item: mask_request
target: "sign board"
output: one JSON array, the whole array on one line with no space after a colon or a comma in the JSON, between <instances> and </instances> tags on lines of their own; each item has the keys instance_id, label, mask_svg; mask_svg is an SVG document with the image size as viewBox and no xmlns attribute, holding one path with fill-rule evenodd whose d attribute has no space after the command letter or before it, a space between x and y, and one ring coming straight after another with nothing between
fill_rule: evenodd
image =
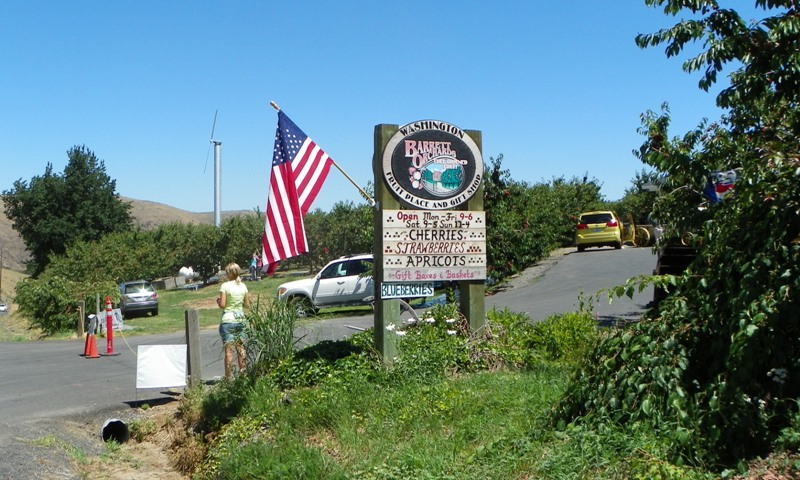
<instances>
[{"instance_id":1,"label":"sign board","mask_svg":"<svg viewBox=\"0 0 800 480\"><path fill-rule=\"evenodd\" d=\"M481 211L434 211L412 210L382 210L382 224L383 282L455 281L480 280L486 279L486 240L485 213Z\"/></svg>"},{"instance_id":2,"label":"sign board","mask_svg":"<svg viewBox=\"0 0 800 480\"><path fill-rule=\"evenodd\" d=\"M481 184L484 170L482 156L479 148L467 133L454 125L445 122L433 120L420 120L400 127L387 144L382 157L383 175L387 185L393 192L397 199L413 208L428 210L442 210L454 208L470 199L478 190Z\"/></svg>"},{"instance_id":3,"label":"sign board","mask_svg":"<svg viewBox=\"0 0 800 480\"><path fill-rule=\"evenodd\" d=\"M434 295L434 282L413 282L409 283L387 282L381 282L381 299L400 298L427 297Z\"/></svg>"},{"instance_id":4,"label":"sign board","mask_svg":"<svg viewBox=\"0 0 800 480\"><path fill-rule=\"evenodd\" d=\"M187 366L187 345L139 345L137 351L136 388L141 389L178 387L186 386Z\"/></svg>"}]
</instances>

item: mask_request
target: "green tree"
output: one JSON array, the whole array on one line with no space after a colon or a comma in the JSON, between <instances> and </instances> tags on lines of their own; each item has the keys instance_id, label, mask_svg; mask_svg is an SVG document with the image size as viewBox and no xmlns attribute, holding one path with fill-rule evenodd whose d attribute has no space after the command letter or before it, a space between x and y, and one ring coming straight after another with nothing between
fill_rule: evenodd
<instances>
[{"instance_id":1,"label":"green tree","mask_svg":"<svg viewBox=\"0 0 800 480\"><path fill-rule=\"evenodd\" d=\"M154 245L158 247L159 253L163 259L162 269L158 276L167 275L174 275L183 267L192 267L193 270L198 271L198 266L190 262L191 253L198 248L196 244L199 240L197 233L200 229L199 225L191 223L172 222L170 223L161 225L152 231Z\"/></svg>"},{"instance_id":2,"label":"green tree","mask_svg":"<svg viewBox=\"0 0 800 480\"><path fill-rule=\"evenodd\" d=\"M36 277L46 268L51 255L64 253L70 243L75 241L97 239L108 233L132 229L132 218L130 214L130 205L120 200L119 196L115 191L116 182L107 175L104 162L100 160L85 146L75 146L67 152L69 160L62 174L53 174L52 164L48 164L43 175L34 177L28 182L20 179L14 182L12 189L3 191L2 196L5 206L5 213L21 236L31 256L27 270Z\"/></svg>"},{"instance_id":3,"label":"green tree","mask_svg":"<svg viewBox=\"0 0 800 480\"><path fill-rule=\"evenodd\" d=\"M667 44L667 56L678 55L689 42L704 41L704 50L683 64L687 72L705 69L699 86L707 90L724 68L731 67L730 85L717 96L717 104L728 111L718 123L703 122L681 137L669 138L670 111L644 114L642 132L647 137L639 152L642 161L668 175L666 194L659 196L655 207L661 219L698 232L703 239L698 258L683 277L668 280L671 292L649 319L613 335L597 347L591 364L585 364L574 379L560 408L563 420L583 417L587 422L644 423L673 435L676 454L697 462L726 465L771 451L784 428L794 428L800 397L800 308L800 185L799 169L800 97L800 15L794 1L758 0L756 6L774 15L747 23L734 10L720 8L715 0L646 0L647 5L662 6L667 14L688 13L691 18L654 34L637 37L640 47ZM734 195L719 203L703 203L702 190L711 171L734 169L739 173Z\"/></svg>"},{"instance_id":4,"label":"green tree","mask_svg":"<svg viewBox=\"0 0 800 480\"><path fill-rule=\"evenodd\" d=\"M631 186L626 189L623 197L617 204L615 209L624 223L645 224L652 224L655 220L653 217L653 210L658 194L657 189L662 182L657 171L653 170L642 169L641 171L636 173L634 177L631 181ZM647 188L644 186L652 186Z\"/></svg>"},{"instance_id":5,"label":"green tree","mask_svg":"<svg viewBox=\"0 0 800 480\"><path fill-rule=\"evenodd\" d=\"M46 268L38 278L55 276L92 282L107 281L119 282L136 278L154 278L143 273L143 269L152 274L153 268L142 268L141 263L145 262L152 263L156 260L153 255L157 250L152 241L152 236L146 233L136 231L134 232L120 232L109 234L97 240L87 241L77 241L70 244L64 254L52 255Z\"/></svg>"},{"instance_id":6,"label":"green tree","mask_svg":"<svg viewBox=\"0 0 800 480\"><path fill-rule=\"evenodd\" d=\"M263 213L256 212L235 216L227 219L220 224L221 236L221 250L220 262L223 267L231 262L236 262L242 267L243 271L247 271L254 251L262 252L262 236L265 218Z\"/></svg>"},{"instance_id":7,"label":"green tree","mask_svg":"<svg viewBox=\"0 0 800 480\"><path fill-rule=\"evenodd\" d=\"M224 257L222 230L212 225L193 225L191 229L193 234L192 240L184 254L185 264L192 267L197 274L203 279L207 279L216 274L230 261Z\"/></svg>"},{"instance_id":8,"label":"green tree","mask_svg":"<svg viewBox=\"0 0 800 480\"><path fill-rule=\"evenodd\" d=\"M313 271L333 259L345 255L372 252L374 231L373 220L374 209L367 203L357 204L351 201L335 202L329 213L318 210L309 213L304 219L309 248L309 253L301 257L304 266Z\"/></svg>"},{"instance_id":9,"label":"green tree","mask_svg":"<svg viewBox=\"0 0 800 480\"><path fill-rule=\"evenodd\" d=\"M45 336L71 331L76 328L79 317L79 301L84 301L86 305L93 305L95 293L104 297L108 294L115 302L119 300L119 290L113 282L74 281L57 275L43 275L39 278L28 278L18 283L16 290L15 301L19 306L20 313L29 319L30 328L39 328Z\"/></svg>"},{"instance_id":10,"label":"green tree","mask_svg":"<svg viewBox=\"0 0 800 480\"><path fill-rule=\"evenodd\" d=\"M558 235L559 246L566 247L574 244L576 218L581 212L596 210L603 210L608 208L600 194L601 185L597 179L589 178L588 171L582 178L574 177L569 180L562 177L554 178L548 186L544 186L547 190L549 201L540 207L549 211L552 219L550 226Z\"/></svg>"}]
</instances>

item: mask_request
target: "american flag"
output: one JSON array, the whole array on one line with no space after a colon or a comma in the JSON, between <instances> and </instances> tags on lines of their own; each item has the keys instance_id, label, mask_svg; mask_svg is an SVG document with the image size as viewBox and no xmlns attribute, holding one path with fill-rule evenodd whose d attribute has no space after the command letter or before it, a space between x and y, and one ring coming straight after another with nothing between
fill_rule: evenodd
<instances>
[{"instance_id":1,"label":"american flag","mask_svg":"<svg viewBox=\"0 0 800 480\"><path fill-rule=\"evenodd\" d=\"M263 249L263 261L271 266L277 261L304 253L308 251L303 219L322 186L334 161L321 149L281 111L279 111L273 158L269 193L266 209L265 231L262 237Z\"/></svg>"}]
</instances>

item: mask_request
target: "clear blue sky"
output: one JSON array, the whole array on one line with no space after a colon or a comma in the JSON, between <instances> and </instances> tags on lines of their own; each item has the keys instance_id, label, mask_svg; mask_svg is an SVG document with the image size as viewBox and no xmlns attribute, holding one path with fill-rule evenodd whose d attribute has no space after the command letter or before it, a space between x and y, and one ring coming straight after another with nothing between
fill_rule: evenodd
<instances>
[{"instance_id":1,"label":"clear blue sky","mask_svg":"<svg viewBox=\"0 0 800 480\"><path fill-rule=\"evenodd\" d=\"M587 175L600 181L606 200L620 199L636 173L645 167L630 153L641 145L639 114L668 100L673 116L673 135L689 130L704 117L718 118L713 95L697 89L698 74L683 73L681 63L686 57L667 59L662 48L640 50L633 37L671 26L677 20L645 6L643 0L593 1L339 1L335 2L84 1L17 1L4 2L0 19L0 138L2 142L0 190L10 189L14 181L43 174L48 161L59 174L67 163L66 151L75 145L85 145L102 159L121 196L158 202L194 212L213 211L214 167L209 142L213 118L218 109L215 138L222 142L222 210L265 208L277 114L268 104L274 101L362 186L372 180L373 130L378 123L403 124L422 119L444 120L462 128L482 131L484 161L503 153L503 165L516 179L532 183ZM327 210L338 200L361 201L356 189L334 168L313 207Z\"/></svg>"}]
</instances>

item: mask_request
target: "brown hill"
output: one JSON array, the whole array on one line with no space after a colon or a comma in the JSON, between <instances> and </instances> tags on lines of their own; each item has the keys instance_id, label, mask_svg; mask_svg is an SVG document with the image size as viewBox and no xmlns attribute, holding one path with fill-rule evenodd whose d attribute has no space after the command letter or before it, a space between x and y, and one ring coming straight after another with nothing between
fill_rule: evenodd
<instances>
[{"instance_id":1,"label":"brown hill","mask_svg":"<svg viewBox=\"0 0 800 480\"><path fill-rule=\"evenodd\" d=\"M123 201L129 202L132 206L131 212L136 224L145 229L153 228L166 223L177 222L203 224L212 224L214 220L213 212L196 213L183 210L159 203L122 197ZM4 215L4 207L0 215L0 254L4 268L22 272L25 268L25 262L29 259L29 255L21 238L13 228L11 220ZM222 219L247 213L251 211L228 211L222 213ZM4 284L2 291L6 290Z\"/></svg>"}]
</instances>

